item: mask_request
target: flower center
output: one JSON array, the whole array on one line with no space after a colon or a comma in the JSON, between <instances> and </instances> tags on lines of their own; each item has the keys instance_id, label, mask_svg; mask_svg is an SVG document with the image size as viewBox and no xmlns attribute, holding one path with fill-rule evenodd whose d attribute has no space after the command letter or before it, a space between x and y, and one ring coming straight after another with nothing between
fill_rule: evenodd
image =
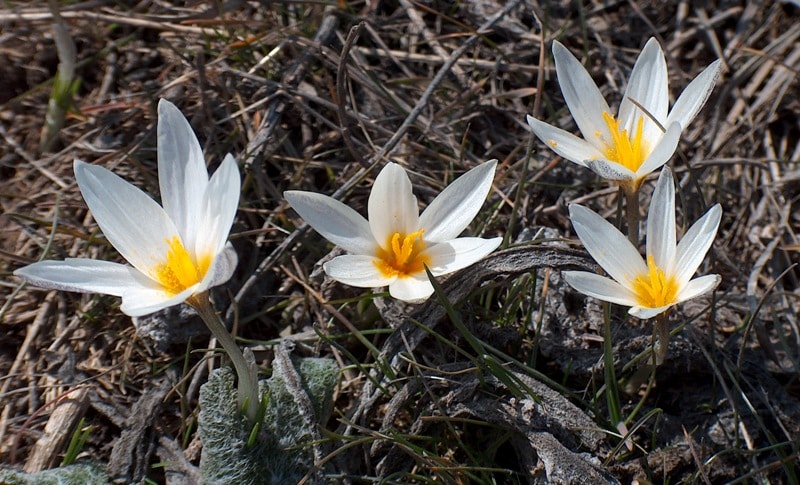
<instances>
[{"instance_id":1,"label":"flower center","mask_svg":"<svg viewBox=\"0 0 800 485\"><path fill-rule=\"evenodd\" d=\"M178 236L174 236L173 238L167 241L169 248L165 262L158 264L155 269L155 277L165 290L174 295L179 293L201 281L208 270L211 262L211 257L203 257L196 264L192 259Z\"/></svg>"},{"instance_id":2,"label":"flower center","mask_svg":"<svg viewBox=\"0 0 800 485\"><path fill-rule=\"evenodd\" d=\"M386 246L390 249L379 248L375 265L382 274L387 277L397 276L406 277L424 271L424 265L429 263L430 259L425 253L426 246L422 237L424 230L421 230L407 234L396 232L388 240Z\"/></svg>"},{"instance_id":3,"label":"flower center","mask_svg":"<svg viewBox=\"0 0 800 485\"><path fill-rule=\"evenodd\" d=\"M646 308L657 308L670 305L675 301L678 289L678 285L674 277L666 275L663 269L659 268L656 264L652 256L647 257L648 270L646 274L637 276L633 282L633 288L639 305Z\"/></svg>"},{"instance_id":4,"label":"flower center","mask_svg":"<svg viewBox=\"0 0 800 485\"><path fill-rule=\"evenodd\" d=\"M636 123L635 132L631 138L626 129L621 129L620 125L620 121L615 119L612 115L604 111L603 118L607 125L611 134L612 139L610 144L606 143L606 150L605 154L608 159L616 162L635 172L639 169L646 157L646 145L643 139L643 133L644 117L639 117Z\"/></svg>"}]
</instances>

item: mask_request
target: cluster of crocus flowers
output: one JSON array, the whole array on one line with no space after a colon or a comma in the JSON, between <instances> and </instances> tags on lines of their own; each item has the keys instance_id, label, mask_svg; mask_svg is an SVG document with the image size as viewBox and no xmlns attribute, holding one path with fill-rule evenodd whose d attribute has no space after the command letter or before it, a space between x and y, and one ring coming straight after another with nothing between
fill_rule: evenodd
<instances>
[{"instance_id":1,"label":"cluster of crocus flowers","mask_svg":"<svg viewBox=\"0 0 800 485\"><path fill-rule=\"evenodd\" d=\"M634 65L617 116L613 115L607 103L588 72L572 54L559 42L554 42L553 51L558 81L567 106L584 138L580 138L562 129L554 127L531 116L527 117L528 124L535 135L563 158L589 168L602 177L616 182L629 192L637 192L645 177L665 164L675 152L682 130L687 127L705 103L718 77L721 61L717 60L704 69L686 88L670 110L667 66L661 47L652 37L646 44Z\"/></svg>"},{"instance_id":2,"label":"cluster of crocus flowers","mask_svg":"<svg viewBox=\"0 0 800 485\"><path fill-rule=\"evenodd\" d=\"M235 159L228 154L210 179L199 143L190 125L178 109L167 101L161 100L158 106L157 147L159 183L163 207L141 190L104 168L75 160L74 166L75 177L85 201L98 225L110 243L130 264L75 258L62 261L42 261L16 270L14 274L30 284L51 289L114 295L122 298L121 310L131 316L139 316L185 302L195 308L231 357L240 379L240 404L250 403L248 414L255 416L257 405L255 378L239 349L210 306L206 290L230 280L237 263L237 255L227 240L238 206L240 191L240 176Z\"/></svg>"},{"instance_id":3,"label":"cluster of crocus flowers","mask_svg":"<svg viewBox=\"0 0 800 485\"><path fill-rule=\"evenodd\" d=\"M299 191L287 191L284 195L294 210L312 227L324 237L349 253L335 258L323 265L326 274L335 280L357 287L372 288L388 286L391 297L408 302L422 302L434 292L425 270L427 266L433 276L445 275L466 267L483 258L499 246L502 238L457 237L478 213L491 187L497 162L493 160L477 166L457 179L435 198L421 214L408 175L400 165L388 163L376 178L368 200L368 220L348 206L330 197L318 193Z\"/></svg>"},{"instance_id":4,"label":"cluster of crocus flowers","mask_svg":"<svg viewBox=\"0 0 800 485\"><path fill-rule=\"evenodd\" d=\"M631 307L630 314L643 319L663 315L671 306L714 290L721 280L717 274L692 279L713 241L722 216L719 204L713 207L689 229L678 245L676 236L674 179L669 168L663 169L655 188L647 221L646 260L638 253L638 191L647 174L663 166L673 155L682 131L704 105L721 67L717 60L692 81L670 110L666 63L658 42L650 39L636 62L618 113L615 117L588 73L567 49L556 41L553 48L558 78L566 102L584 139L528 116L528 123L535 134L559 155L619 184L628 196L628 212L636 199L635 212L628 238L599 215L579 205L570 206L570 217L580 240L610 278L587 272L565 271L565 280L578 291L605 301ZM106 238L130 264L82 259L37 262L13 273L33 285L52 289L109 294L122 297L121 311L135 317L184 302L196 309L229 355L239 376L239 402L252 421L258 408L257 373L253 360L244 356L209 303L208 290L231 279L238 258L227 240L238 206L241 182L235 160L229 154L210 179L198 140L185 118L175 106L163 99L158 106L158 166L162 205L105 168L74 161L75 176L86 203ZM472 265L497 249L503 238L458 237L479 212L491 188L497 163L494 159L472 169L449 185L421 213L407 172L397 163L388 163L376 177L367 203L368 218L329 196L311 192L288 191L284 194L291 207L318 233L347 252L324 263L325 274L340 282L360 288L388 287L391 297L415 304L426 300L435 292L428 275L443 276ZM657 353L663 359L664 345Z\"/></svg>"},{"instance_id":5,"label":"cluster of crocus flowers","mask_svg":"<svg viewBox=\"0 0 800 485\"><path fill-rule=\"evenodd\" d=\"M596 213L579 205L570 205L570 215L574 228L585 247L611 278L585 272L565 272L565 280L578 291L602 300L630 307L629 314L644 319L656 317L654 344L657 364L664 360L669 335L666 310L676 304L711 291L720 281L719 275L710 275L691 280L714 239L721 217L720 205L716 205L691 227L679 245L676 244L674 182L669 168L662 170L651 201L647 222L646 260L642 260L637 248L639 241L639 190L647 175L663 166L674 154L681 134L706 102L719 74L721 61L712 62L688 85L670 110L667 65L658 41L651 37L636 60L616 117L588 72L562 44L554 41L553 52L558 80L566 103L584 139L528 115L527 121L534 134L563 158L592 170L599 175L618 184L625 196L628 226L627 237Z\"/></svg>"}]
</instances>

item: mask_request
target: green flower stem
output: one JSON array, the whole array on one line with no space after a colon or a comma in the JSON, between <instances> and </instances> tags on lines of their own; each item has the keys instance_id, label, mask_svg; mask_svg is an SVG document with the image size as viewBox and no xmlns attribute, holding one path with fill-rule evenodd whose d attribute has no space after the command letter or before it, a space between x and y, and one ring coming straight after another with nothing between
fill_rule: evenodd
<instances>
[{"instance_id":1,"label":"green flower stem","mask_svg":"<svg viewBox=\"0 0 800 485\"><path fill-rule=\"evenodd\" d=\"M76 53L76 47L67 27L59 12L58 2L51 0L49 4L53 19L53 36L59 61L57 72L55 76L46 114L40 137L40 150L45 151L50 150L57 138L59 132L63 126L66 114L72 102L72 97L77 87L77 83L75 79Z\"/></svg>"},{"instance_id":2,"label":"green flower stem","mask_svg":"<svg viewBox=\"0 0 800 485\"><path fill-rule=\"evenodd\" d=\"M653 349L655 356L655 362L656 366L662 365L667 355L670 336L669 321L667 312L661 312L656 318L654 322L653 339Z\"/></svg>"},{"instance_id":3,"label":"green flower stem","mask_svg":"<svg viewBox=\"0 0 800 485\"><path fill-rule=\"evenodd\" d=\"M238 398L239 408L245 413L251 422L255 420L259 405L258 392L258 377L254 362L249 363L211 305L207 292L193 295L185 301L193 308L201 317L228 355L232 362L238 377Z\"/></svg>"},{"instance_id":4,"label":"green flower stem","mask_svg":"<svg viewBox=\"0 0 800 485\"><path fill-rule=\"evenodd\" d=\"M604 312L604 328L603 348L605 387L605 391L610 420L615 426L619 423L623 421L622 417L619 393L619 389L614 366L614 356L612 339L611 316L611 305L607 303L603 304Z\"/></svg>"},{"instance_id":5,"label":"green flower stem","mask_svg":"<svg viewBox=\"0 0 800 485\"><path fill-rule=\"evenodd\" d=\"M638 189L628 185L626 185L621 188L625 195L626 203L626 208L628 237L631 243L637 248L639 243L639 202Z\"/></svg>"}]
</instances>

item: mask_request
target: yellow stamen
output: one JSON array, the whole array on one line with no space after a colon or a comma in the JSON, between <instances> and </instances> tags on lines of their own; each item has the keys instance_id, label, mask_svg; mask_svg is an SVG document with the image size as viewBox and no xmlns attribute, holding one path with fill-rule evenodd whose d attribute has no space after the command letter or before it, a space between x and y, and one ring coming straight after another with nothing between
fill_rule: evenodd
<instances>
[{"instance_id":1,"label":"yellow stamen","mask_svg":"<svg viewBox=\"0 0 800 485\"><path fill-rule=\"evenodd\" d=\"M607 112L603 112L603 118L607 125L611 134L611 143L606 143L606 157L610 160L618 163L635 172L641 166L647 156L645 140L643 140L643 133L644 117L639 117L636 123L636 128L632 138L629 135L626 129L621 129L620 122Z\"/></svg>"},{"instance_id":2,"label":"yellow stamen","mask_svg":"<svg viewBox=\"0 0 800 485\"><path fill-rule=\"evenodd\" d=\"M204 256L196 263L194 262L177 235L167 241L169 248L165 261L154 268L155 277L161 284L166 291L174 295L200 282L208 270L212 259L210 256Z\"/></svg>"},{"instance_id":3,"label":"yellow stamen","mask_svg":"<svg viewBox=\"0 0 800 485\"><path fill-rule=\"evenodd\" d=\"M633 290L636 295L638 304L643 307L648 308L657 308L669 305L675 302L678 289L677 281L671 276L666 275L663 269L657 266L652 256L648 256L647 261L648 269L647 273L636 277L633 282Z\"/></svg>"},{"instance_id":4,"label":"yellow stamen","mask_svg":"<svg viewBox=\"0 0 800 485\"><path fill-rule=\"evenodd\" d=\"M430 263L430 259L425 253L426 246L422 237L423 229L405 235L399 232L392 234L385 245L390 249L379 248L375 265L382 274L387 277L395 276L406 277L424 271L424 265Z\"/></svg>"}]
</instances>

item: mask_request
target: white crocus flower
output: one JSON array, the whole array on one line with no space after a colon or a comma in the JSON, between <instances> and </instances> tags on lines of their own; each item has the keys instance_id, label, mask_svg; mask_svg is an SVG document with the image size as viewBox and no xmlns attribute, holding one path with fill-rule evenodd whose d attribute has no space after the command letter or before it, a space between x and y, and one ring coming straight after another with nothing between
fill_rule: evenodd
<instances>
[{"instance_id":1,"label":"white crocus flower","mask_svg":"<svg viewBox=\"0 0 800 485\"><path fill-rule=\"evenodd\" d=\"M434 276L445 275L473 264L497 248L502 238L485 239L472 237L457 238L479 211L491 187L497 162L493 160L472 169L448 186L420 215L417 200L413 194L410 180L404 169L395 163L388 163L376 178L368 202L368 221L350 207L328 196L311 192L288 191L283 194L292 207L307 223L328 240L344 249L350 254L339 256L324 264L324 270L333 279L352 286L369 288L388 286L391 297L410 302L422 302L434 292L425 270L426 265Z\"/></svg>"},{"instance_id":2,"label":"white crocus flower","mask_svg":"<svg viewBox=\"0 0 800 485\"><path fill-rule=\"evenodd\" d=\"M692 225L680 242L676 245L675 200L675 189L672 174L669 168L664 168L659 177L652 199L647 222L646 248L647 260L643 260L638 251L621 232L595 212L576 204L570 205L570 216L575 230L587 251L612 279L592 273L577 271L564 272L565 279L575 289L587 295L609 302L631 307L629 313L641 319L647 319L662 313L671 306L704 294L714 289L720 283L720 276L715 274L691 279L704 258L715 237L721 219L721 208L718 203Z\"/></svg>"},{"instance_id":3,"label":"white crocus flower","mask_svg":"<svg viewBox=\"0 0 800 485\"><path fill-rule=\"evenodd\" d=\"M682 129L686 128L705 103L717 79L721 64L719 60L712 63L687 86L669 112L668 72L664 55L657 40L650 38L634 65L617 117L613 116L609 107L590 75L575 57L559 42L554 42L553 52L558 80L566 103L584 139L530 116L526 118L533 132L556 153L568 160L591 169L604 178L616 181L629 190L637 191L645 176L664 165L672 156L677 146Z\"/></svg>"},{"instance_id":4,"label":"white crocus flower","mask_svg":"<svg viewBox=\"0 0 800 485\"><path fill-rule=\"evenodd\" d=\"M68 259L64 261L43 261L19 269L13 274L34 285L51 289L108 294L122 297L121 311L131 316L141 316L182 302L231 278L238 257L232 247L226 244L238 205L240 190L240 179L237 164L231 155L227 155L210 181L199 143L188 122L174 105L162 99L158 106L158 172L163 207L142 191L106 169L76 160L74 164L75 177L88 207L107 239L132 266L110 262L86 259Z\"/></svg>"}]
</instances>

